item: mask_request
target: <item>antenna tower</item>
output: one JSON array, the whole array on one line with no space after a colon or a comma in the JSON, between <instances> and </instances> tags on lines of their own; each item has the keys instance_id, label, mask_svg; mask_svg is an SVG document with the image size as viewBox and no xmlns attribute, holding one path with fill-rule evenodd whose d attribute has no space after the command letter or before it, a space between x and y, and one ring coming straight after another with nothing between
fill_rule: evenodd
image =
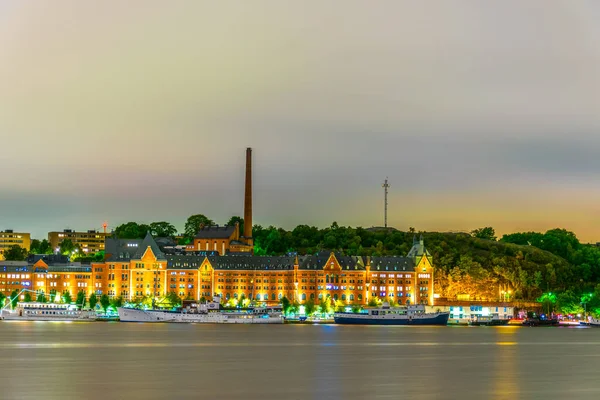
<instances>
[{"instance_id":1,"label":"antenna tower","mask_svg":"<svg viewBox=\"0 0 600 400\"><path fill-rule=\"evenodd\" d=\"M386 229L387 227L387 218L388 198L388 189L390 186L388 182L388 178L386 176L386 178L383 185L382 186L384 189L384 225Z\"/></svg>"}]
</instances>

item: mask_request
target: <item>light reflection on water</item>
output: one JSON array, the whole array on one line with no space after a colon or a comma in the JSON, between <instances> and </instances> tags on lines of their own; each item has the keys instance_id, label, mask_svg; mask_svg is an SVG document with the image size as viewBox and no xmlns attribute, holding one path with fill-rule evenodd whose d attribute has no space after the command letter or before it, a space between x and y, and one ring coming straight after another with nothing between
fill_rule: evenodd
<instances>
[{"instance_id":1,"label":"light reflection on water","mask_svg":"<svg viewBox=\"0 0 600 400\"><path fill-rule=\"evenodd\" d=\"M414 399L553 398L599 398L600 389L595 376L600 367L600 330L584 329L492 327L438 328L354 327L295 325L272 326L88 323L20 323L0 323L0 360L7 360L0 376L0 399L135 399L200 398L260 400L277 399L396 399L401 397Z\"/></svg>"}]
</instances>

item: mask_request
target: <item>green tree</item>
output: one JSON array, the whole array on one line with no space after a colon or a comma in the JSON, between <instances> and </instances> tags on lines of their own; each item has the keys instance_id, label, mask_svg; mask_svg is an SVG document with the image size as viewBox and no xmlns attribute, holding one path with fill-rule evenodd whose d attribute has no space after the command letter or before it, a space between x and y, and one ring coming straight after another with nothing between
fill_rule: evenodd
<instances>
[{"instance_id":1,"label":"green tree","mask_svg":"<svg viewBox=\"0 0 600 400\"><path fill-rule=\"evenodd\" d=\"M14 289L10 296L10 301L12 309L16 308L18 301L18 292L15 290Z\"/></svg>"},{"instance_id":2,"label":"green tree","mask_svg":"<svg viewBox=\"0 0 600 400\"><path fill-rule=\"evenodd\" d=\"M245 307L247 306L243 303L246 303L246 299L247 301L245 294L242 293L239 299L238 306L241 307Z\"/></svg>"},{"instance_id":3,"label":"green tree","mask_svg":"<svg viewBox=\"0 0 600 400\"><path fill-rule=\"evenodd\" d=\"M369 301L368 302L368 306L371 307L376 307L378 306L378 302L376 297L370 297Z\"/></svg>"},{"instance_id":4,"label":"green tree","mask_svg":"<svg viewBox=\"0 0 600 400\"><path fill-rule=\"evenodd\" d=\"M32 239L30 245L29 255L30 254L40 254L39 252L40 242L41 244L40 240L36 239Z\"/></svg>"},{"instance_id":5,"label":"green tree","mask_svg":"<svg viewBox=\"0 0 600 400\"><path fill-rule=\"evenodd\" d=\"M32 297L30 293L28 292L26 292L24 296L24 297L23 301L27 303L32 302Z\"/></svg>"},{"instance_id":6,"label":"green tree","mask_svg":"<svg viewBox=\"0 0 600 400\"><path fill-rule=\"evenodd\" d=\"M285 296L283 296L281 300L282 309L284 314L287 315L290 310L291 306L291 303L289 299Z\"/></svg>"},{"instance_id":7,"label":"green tree","mask_svg":"<svg viewBox=\"0 0 600 400\"><path fill-rule=\"evenodd\" d=\"M1 310L4 306L6 297L1 291L0 293L0 308Z\"/></svg>"},{"instance_id":8,"label":"green tree","mask_svg":"<svg viewBox=\"0 0 600 400\"><path fill-rule=\"evenodd\" d=\"M94 310L98 301L97 297L95 293L92 293L89 298L89 305L92 310Z\"/></svg>"},{"instance_id":9,"label":"green tree","mask_svg":"<svg viewBox=\"0 0 600 400\"><path fill-rule=\"evenodd\" d=\"M40 243L38 250L38 254L52 254L53 252L53 250L50 243L47 239L43 239Z\"/></svg>"},{"instance_id":10,"label":"green tree","mask_svg":"<svg viewBox=\"0 0 600 400\"><path fill-rule=\"evenodd\" d=\"M322 299L321 300L319 305L322 314L329 314L331 311L331 301L329 297L327 296Z\"/></svg>"},{"instance_id":11,"label":"green tree","mask_svg":"<svg viewBox=\"0 0 600 400\"><path fill-rule=\"evenodd\" d=\"M28 252L27 250L23 248L18 245L14 245L5 250L3 254L6 261L23 261L27 258Z\"/></svg>"},{"instance_id":12,"label":"green tree","mask_svg":"<svg viewBox=\"0 0 600 400\"><path fill-rule=\"evenodd\" d=\"M169 305L169 307L177 307L181 306L182 302L182 299L174 292L170 292L166 295L165 299L165 303Z\"/></svg>"},{"instance_id":13,"label":"green tree","mask_svg":"<svg viewBox=\"0 0 600 400\"><path fill-rule=\"evenodd\" d=\"M307 316L311 316L315 312L316 308L315 303L313 299L309 299L304 303L305 311L305 312Z\"/></svg>"},{"instance_id":14,"label":"green tree","mask_svg":"<svg viewBox=\"0 0 600 400\"><path fill-rule=\"evenodd\" d=\"M102 294L102 295L100 298L100 304L104 311L104 313L106 313L111 303L109 298L106 294Z\"/></svg>"},{"instance_id":15,"label":"green tree","mask_svg":"<svg viewBox=\"0 0 600 400\"><path fill-rule=\"evenodd\" d=\"M244 229L244 221L242 217L236 216L232 216L228 221L226 224L228 226L234 226L236 222L237 223L239 224L239 229L240 235L243 235Z\"/></svg>"},{"instance_id":16,"label":"green tree","mask_svg":"<svg viewBox=\"0 0 600 400\"><path fill-rule=\"evenodd\" d=\"M214 225L214 221L202 214L197 214L189 217L185 224L184 231L184 235L188 238L194 238L200 229L201 226L209 226Z\"/></svg>"},{"instance_id":17,"label":"green tree","mask_svg":"<svg viewBox=\"0 0 600 400\"><path fill-rule=\"evenodd\" d=\"M135 222L127 222L127 223L119 225L114 229L114 233L118 238L123 239L143 239L151 229L149 225L143 224L139 224Z\"/></svg>"},{"instance_id":18,"label":"green tree","mask_svg":"<svg viewBox=\"0 0 600 400\"><path fill-rule=\"evenodd\" d=\"M84 291L80 291L77 293L76 304L76 305L80 307L82 309L84 308L86 303L86 298L85 293Z\"/></svg>"},{"instance_id":19,"label":"green tree","mask_svg":"<svg viewBox=\"0 0 600 400\"><path fill-rule=\"evenodd\" d=\"M102 250L95 253L93 257L93 261L99 262L104 261L105 257L105 251Z\"/></svg>"},{"instance_id":20,"label":"green tree","mask_svg":"<svg viewBox=\"0 0 600 400\"><path fill-rule=\"evenodd\" d=\"M72 298L70 293L67 289L66 291L64 291L62 295L62 299L65 304L71 304L72 300Z\"/></svg>"},{"instance_id":21,"label":"green tree","mask_svg":"<svg viewBox=\"0 0 600 400\"><path fill-rule=\"evenodd\" d=\"M31 242L29 254L52 254L53 252L49 242L47 239L39 240L34 238Z\"/></svg>"},{"instance_id":22,"label":"green tree","mask_svg":"<svg viewBox=\"0 0 600 400\"><path fill-rule=\"evenodd\" d=\"M75 255L76 256L80 256L82 253L81 249L79 245L80 244L75 244L69 239L64 239L59 245L59 249L61 254L71 256Z\"/></svg>"},{"instance_id":23,"label":"green tree","mask_svg":"<svg viewBox=\"0 0 600 400\"><path fill-rule=\"evenodd\" d=\"M116 297L111 300L110 301L110 307L112 307L116 312L117 308L122 307L123 303L123 299L121 296L117 296L119 297Z\"/></svg>"},{"instance_id":24,"label":"green tree","mask_svg":"<svg viewBox=\"0 0 600 400\"><path fill-rule=\"evenodd\" d=\"M46 302L46 298L44 294L42 293L40 293L37 295L36 302L40 303L44 303Z\"/></svg>"},{"instance_id":25,"label":"green tree","mask_svg":"<svg viewBox=\"0 0 600 400\"><path fill-rule=\"evenodd\" d=\"M154 222L149 225L151 234L156 237L174 237L177 232L176 228L170 223L162 221L163 222Z\"/></svg>"},{"instance_id":26,"label":"green tree","mask_svg":"<svg viewBox=\"0 0 600 400\"><path fill-rule=\"evenodd\" d=\"M495 231L494 228L490 227L485 227L483 228L476 229L472 231L471 232L472 236L476 237L477 238L495 241L497 239L495 235Z\"/></svg>"}]
</instances>

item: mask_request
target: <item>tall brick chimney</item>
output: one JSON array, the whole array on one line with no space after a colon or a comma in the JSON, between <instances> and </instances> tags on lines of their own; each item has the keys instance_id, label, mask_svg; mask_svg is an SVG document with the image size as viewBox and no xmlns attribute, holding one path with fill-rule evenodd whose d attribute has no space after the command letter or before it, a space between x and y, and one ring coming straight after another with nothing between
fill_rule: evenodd
<instances>
[{"instance_id":1,"label":"tall brick chimney","mask_svg":"<svg viewBox=\"0 0 600 400\"><path fill-rule=\"evenodd\" d=\"M247 147L246 154L246 164L245 187L244 217L244 231L243 236L246 238L252 238L252 159L251 161L252 153L252 149Z\"/></svg>"}]
</instances>

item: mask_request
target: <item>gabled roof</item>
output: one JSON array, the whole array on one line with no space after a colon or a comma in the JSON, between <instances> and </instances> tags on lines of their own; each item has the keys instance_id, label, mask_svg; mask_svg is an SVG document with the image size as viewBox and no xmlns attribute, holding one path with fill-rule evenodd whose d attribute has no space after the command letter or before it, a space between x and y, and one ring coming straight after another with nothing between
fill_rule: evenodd
<instances>
[{"instance_id":1,"label":"gabled roof","mask_svg":"<svg viewBox=\"0 0 600 400\"><path fill-rule=\"evenodd\" d=\"M47 272L61 272L78 273L76 272L91 273L93 269L89 266L75 265L64 264L66 265L60 265L56 264L58 265L52 265L48 267Z\"/></svg>"},{"instance_id":2,"label":"gabled roof","mask_svg":"<svg viewBox=\"0 0 600 400\"><path fill-rule=\"evenodd\" d=\"M210 263L215 270L224 270L228 269L235 270L292 270L294 267L295 257L289 256L263 256L241 255L215 256L208 257Z\"/></svg>"},{"instance_id":3,"label":"gabled roof","mask_svg":"<svg viewBox=\"0 0 600 400\"><path fill-rule=\"evenodd\" d=\"M371 267L371 271L414 271L414 259L410 257L389 256L385 257L371 257L370 262Z\"/></svg>"},{"instance_id":4,"label":"gabled roof","mask_svg":"<svg viewBox=\"0 0 600 400\"><path fill-rule=\"evenodd\" d=\"M429 257L431 257L431 255L427 250L425 247L423 238L422 235L418 241L415 236L413 239L413 246L409 252L407 256L410 257L419 257L425 255Z\"/></svg>"},{"instance_id":5,"label":"gabled roof","mask_svg":"<svg viewBox=\"0 0 600 400\"><path fill-rule=\"evenodd\" d=\"M188 269L195 270L199 268L202 264L206 256L202 256L190 254L184 254L180 255L166 255L167 265L167 269Z\"/></svg>"},{"instance_id":6,"label":"gabled roof","mask_svg":"<svg viewBox=\"0 0 600 400\"><path fill-rule=\"evenodd\" d=\"M198 232L194 238L201 239L225 239L230 237L234 234L236 227L234 226L203 226Z\"/></svg>"},{"instance_id":7,"label":"gabled roof","mask_svg":"<svg viewBox=\"0 0 600 400\"><path fill-rule=\"evenodd\" d=\"M106 261L113 262L122 262L131 260L135 254L138 250L143 240L137 239L120 239L110 237L112 238L106 238L105 243L105 249Z\"/></svg>"},{"instance_id":8,"label":"gabled roof","mask_svg":"<svg viewBox=\"0 0 600 400\"><path fill-rule=\"evenodd\" d=\"M299 257L299 269L317 269L322 270L331 255L331 251L322 251L314 255L303 256ZM343 270L364 270L364 260L358 256L345 256L338 252L334 252L334 256Z\"/></svg>"},{"instance_id":9,"label":"gabled roof","mask_svg":"<svg viewBox=\"0 0 600 400\"><path fill-rule=\"evenodd\" d=\"M137 250L131 259L137 260L141 259L146 252L149 246L150 247L155 256L158 260L165 260L165 256L150 233L148 232L146 236L138 247Z\"/></svg>"}]
</instances>

